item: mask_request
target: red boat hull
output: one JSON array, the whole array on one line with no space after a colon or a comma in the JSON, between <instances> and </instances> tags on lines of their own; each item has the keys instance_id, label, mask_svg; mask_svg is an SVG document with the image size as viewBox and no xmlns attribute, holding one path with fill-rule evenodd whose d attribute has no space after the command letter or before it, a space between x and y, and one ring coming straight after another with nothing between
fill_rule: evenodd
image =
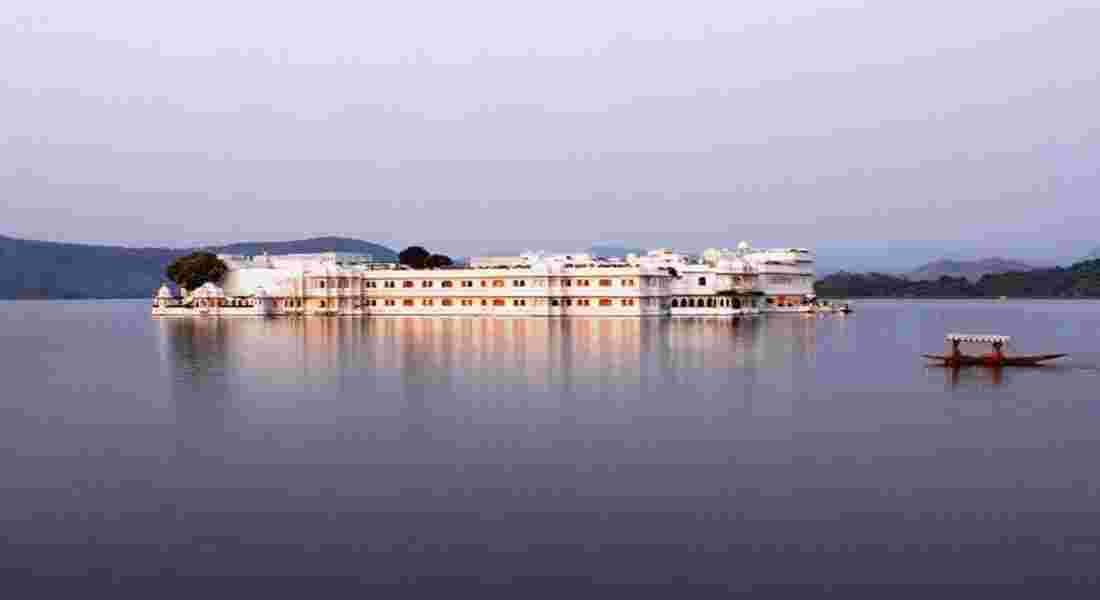
<instances>
[{"instance_id":1,"label":"red boat hull","mask_svg":"<svg viewBox=\"0 0 1100 600\"><path fill-rule=\"evenodd\" d=\"M948 354L923 354L922 356L931 360L941 361L944 366L1037 366L1040 362L1063 357L1067 354L1039 354L1029 355L997 356L990 354L978 356L966 355L955 356Z\"/></svg>"}]
</instances>

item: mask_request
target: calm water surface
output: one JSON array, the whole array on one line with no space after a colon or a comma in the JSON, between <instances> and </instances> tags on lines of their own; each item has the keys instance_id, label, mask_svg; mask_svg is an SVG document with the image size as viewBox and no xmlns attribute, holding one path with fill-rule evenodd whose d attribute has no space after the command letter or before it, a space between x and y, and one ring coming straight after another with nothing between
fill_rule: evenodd
<instances>
[{"instance_id":1,"label":"calm water surface","mask_svg":"<svg viewBox=\"0 0 1100 600\"><path fill-rule=\"evenodd\" d=\"M89 584L158 590L265 592L332 595L366 584L398 585L390 591L459 591L473 583L512 584L550 595L608 583L607 591L706 593L879 592L926 594L938 588L1078 592L1098 580L1100 539L1100 304L1063 302L860 302L850 316L776 316L746 320L458 319L152 320L145 302L0 302L0 583L88 590ZM942 350L944 332L1013 334L1017 350L1070 352L1054 367L997 371L978 367L954 372L924 365L916 353Z\"/></svg>"}]
</instances>

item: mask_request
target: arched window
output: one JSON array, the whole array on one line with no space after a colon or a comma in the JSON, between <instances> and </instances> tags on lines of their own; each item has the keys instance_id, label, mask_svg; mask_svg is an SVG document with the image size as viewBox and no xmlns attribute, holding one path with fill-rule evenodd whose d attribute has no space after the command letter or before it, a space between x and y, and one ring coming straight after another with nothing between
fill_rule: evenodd
<instances>
[{"instance_id":1,"label":"arched window","mask_svg":"<svg viewBox=\"0 0 1100 600\"><path fill-rule=\"evenodd\" d=\"M323 299L319 304L320 308L322 308L322 309L326 307L326 303Z\"/></svg>"},{"instance_id":2,"label":"arched window","mask_svg":"<svg viewBox=\"0 0 1100 600\"><path fill-rule=\"evenodd\" d=\"M320 280L320 288L325 288L326 286L326 281L324 280Z\"/></svg>"},{"instance_id":3,"label":"arched window","mask_svg":"<svg viewBox=\"0 0 1100 600\"><path fill-rule=\"evenodd\" d=\"M735 299L732 300L732 302L733 308L738 309L740 309L742 305L740 299Z\"/></svg>"},{"instance_id":4,"label":"arched window","mask_svg":"<svg viewBox=\"0 0 1100 600\"><path fill-rule=\"evenodd\" d=\"M698 285L701 286L706 286L707 282L706 277L699 277L698 280Z\"/></svg>"},{"instance_id":5,"label":"arched window","mask_svg":"<svg viewBox=\"0 0 1100 600\"><path fill-rule=\"evenodd\" d=\"M678 300L674 298L672 301L671 306L673 308L678 308L679 306Z\"/></svg>"}]
</instances>

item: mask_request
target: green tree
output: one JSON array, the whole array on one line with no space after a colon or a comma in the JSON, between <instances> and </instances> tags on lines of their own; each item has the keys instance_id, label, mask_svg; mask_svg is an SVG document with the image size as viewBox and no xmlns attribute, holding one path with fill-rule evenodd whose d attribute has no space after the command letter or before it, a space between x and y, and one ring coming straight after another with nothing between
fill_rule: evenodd
<instances>
[{"instance_id":1,"label":"green tree","mask_svg":"<svg viewBox=\"0 0 1100 600\"><path fill-rule=\"evenodd\" d=\"M401 251L398 255L400 265L401 264L409 266L415 269L422 269L428 267L428 259L432 256L426 249L420 246L411 246Z\"/></svg>"},{"instance_id":2,"label":"green tree","mask_svg":"<svg viewBox=\"0 0 1100 600\"><path fill-rule=\"evenodd\" d=\"M220 283L228 269L227 265L214 254L209 252L199 251L175 259L165 269L165 275L183 289L194 290L208 282Z\"/></svg>"},{"instance_id":3,"label":"green tree","mask_svg":"<svg viewBox=\"0 0 1100 600\"><path fill-rule=\"evenodd\" d=\"M426 261L426 266L429 268L440 268L453 265L453 262L451 258L445 255L437 254L431 254Z\"/></svg>"}]
</instances>

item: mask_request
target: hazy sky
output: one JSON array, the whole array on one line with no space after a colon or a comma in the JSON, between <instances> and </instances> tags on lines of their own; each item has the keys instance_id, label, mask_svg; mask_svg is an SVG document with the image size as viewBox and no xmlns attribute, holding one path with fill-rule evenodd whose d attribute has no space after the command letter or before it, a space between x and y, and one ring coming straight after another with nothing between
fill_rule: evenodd
<instances>
[{"instance_id":1,"label":"hazy sky","mask_svg":"<svg viewBox=\"0 0 1100 600\"><path fill-rule=\"evenodd\" d=\"M1100 223L1100 2L1016 1L773 2L479 2L84 1L5 0L0 7L0 234L55 240L163 246L345 234L397 246L417 242L459 255L504 248L576 248L604 238L693 249L749 241L834 249L933 247L948 253L987 248L1019 254L1072 254L1096 245Z\"/></svg>"}]
</instances>

